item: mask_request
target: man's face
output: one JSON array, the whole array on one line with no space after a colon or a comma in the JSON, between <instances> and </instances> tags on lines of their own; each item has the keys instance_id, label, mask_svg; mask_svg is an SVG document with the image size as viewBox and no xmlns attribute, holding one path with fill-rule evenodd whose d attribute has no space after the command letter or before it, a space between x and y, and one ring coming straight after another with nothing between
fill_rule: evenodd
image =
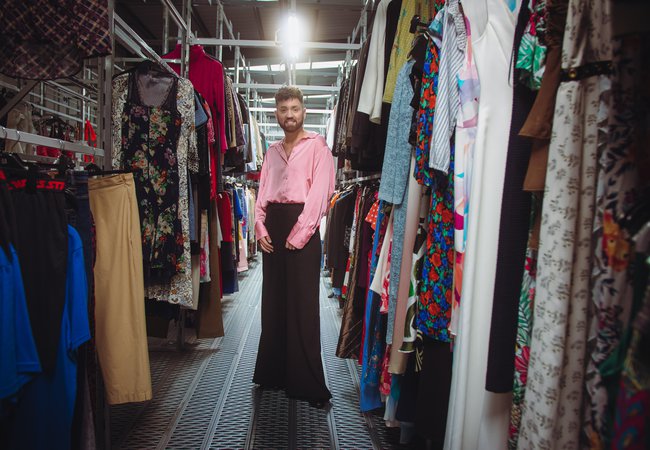
<instances>
[{"instance_id":1,"label":"man's face","mask_svg":"<svg viewBox=\"0 0 650 450\"><path fill-rule=\"evenodd\" d=\"M292 98L285 101L279 102L276 108L276 116L279 126L286 132L292 132L301 129L303 125L305 114L305 109L301 103L297 98Z\"/></svg>"}]
</instances>

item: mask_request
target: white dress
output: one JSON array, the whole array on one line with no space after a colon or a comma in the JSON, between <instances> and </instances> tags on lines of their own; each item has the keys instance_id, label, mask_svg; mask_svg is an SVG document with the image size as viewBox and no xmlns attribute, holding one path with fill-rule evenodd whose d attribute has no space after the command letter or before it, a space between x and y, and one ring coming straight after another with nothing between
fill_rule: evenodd
<instances>
[{"instance_id":1,"label":"white dress","mask_svg":"<svg viewBox=\"0 0 650 450\"><path fill-rule=\"evenodd\" d=\"M444 449L506 449L511 399L511 394L496 394L485 391L485 382L497 255L501 205L513 98L510 67L517 13L510 10L504 0L463 0L464 11L469 19L472 32L472 43L481 89L471 191L468 230L458 331L455 347L450 398Z\"/></svg>"}]
</instances>

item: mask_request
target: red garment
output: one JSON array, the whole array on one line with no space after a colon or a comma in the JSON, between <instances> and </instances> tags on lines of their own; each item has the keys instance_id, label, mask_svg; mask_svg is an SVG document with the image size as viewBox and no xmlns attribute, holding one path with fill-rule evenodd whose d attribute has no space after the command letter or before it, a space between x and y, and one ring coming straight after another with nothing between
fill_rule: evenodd
<instances>
[{"instance_id":1,"label":"red garment","mask_svg":"<svg viewBox=\"0 0 650 450\"><path fill-rule=\"evenodd\" d=\"M224 154L228 147L225 131L225 119L226 115L225 104L225 86L223 65L217 60L206 54L202 46L198 45L190 46L189 79L195 88L204 98L210 106L214 128L221 143L221 150ZM181 47L179 43L173 51L162 57L165 59L181 59ZM180 64L169 63L170 67L180 74Z\"/></svg>"},{"instance_id":2,"label":"red garment","mask_svg":"<svg viewBox=\"0 0 650 450\"><path fill-rule=\"evenodd\" d=\"M268 203L304 203L304 208L288 237L287 241L300 250L305 246L320 224L321 219L328 210L329 202L334 190L335 172L333 158L324 138L316 133L308 132L296 145L288 159L284 150L284 140L271 145L266 154L262 168L260 186L255 211L256 222L255 227L257 239L268 236L268 232L265 227L266 210Z\"/></svg>"},{"instance_id":3,"label":"red garment","mask_svg":"<svg viewBox=\"0 0 650 450\"><path fill-rule=\"evenodd\" d=\"M89 120L86 120L84 128L84 139L89 147L97 147L97 136ZM94 160L94 155L84 154L84 163L92 163L96 160Z\"/></svg>"},{"instance_id":4,"label":"red garment","mask_svg":"<svg viewBox=\"0 0 650 450\"><path fill-rule=\"evenodd\" d=\"M229 196L227 193L219 193L217 200L217 208L220 226L222 233L223 242L233 242L233 221L232 208Z\"/></svg>"}]
</instances>

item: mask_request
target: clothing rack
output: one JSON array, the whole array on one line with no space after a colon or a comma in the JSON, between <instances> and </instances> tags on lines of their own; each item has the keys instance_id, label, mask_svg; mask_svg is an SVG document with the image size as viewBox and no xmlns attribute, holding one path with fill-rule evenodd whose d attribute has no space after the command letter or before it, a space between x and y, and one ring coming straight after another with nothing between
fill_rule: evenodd
<instances>
[{"instance_id":1,"label":"clothing rack","mask_svg":"<svg viewBox=\"0 0 650 450\"><path fill-rule=\"evenodd\" d=\"M346 185L364 182L367 181L376 180L380 180L381 176L380 172L377 174L370 175L368 176L358 177L346 180L343 180L339 182L339 184L344 186Z\"/></svg>"},{"instance_id":2,"label":"clothing rack","mask_svg":"<svg viewBox=\"0 0 650 450\"><path fill-rule=\"evenodd\" d=\"M0 126L1 134L0 138L28 144L39 145L61 149L59 150L86 154L103 157L104 155L104 150L99 148L91 147L84 144L75 143L47 137L25 132L21 132L14 129L5 128L4 126Z\"/></svg>"}]
</instances>

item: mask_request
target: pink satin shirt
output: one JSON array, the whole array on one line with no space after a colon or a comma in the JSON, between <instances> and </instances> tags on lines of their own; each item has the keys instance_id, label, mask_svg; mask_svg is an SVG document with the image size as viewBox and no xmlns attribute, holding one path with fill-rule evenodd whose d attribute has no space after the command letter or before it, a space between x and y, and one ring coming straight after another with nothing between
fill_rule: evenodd
<instances>
[{"instance_id":1,"label":"pink satin shirt","mask_svg":"<svg viewBox=\"0 0 650 450\"><path fill-rule=\"evenodd\" d=\"M261 171L260 185L255 210L255 223L256 238L260 239L269 235L265 227L266 210L269 203L304 203L304 208L287 239L289 243L298 249L302 249L318 228L322 217L326 214L329 204L329 200L334 191L335 173L333 158L324 138L316 133L308 132L306 137L300 140L293 149L288 159L283 146L284 140L272 144L267 151ZM286 243L274 243L274 245L283 245Z\"/></svg>"}]
</instances>

